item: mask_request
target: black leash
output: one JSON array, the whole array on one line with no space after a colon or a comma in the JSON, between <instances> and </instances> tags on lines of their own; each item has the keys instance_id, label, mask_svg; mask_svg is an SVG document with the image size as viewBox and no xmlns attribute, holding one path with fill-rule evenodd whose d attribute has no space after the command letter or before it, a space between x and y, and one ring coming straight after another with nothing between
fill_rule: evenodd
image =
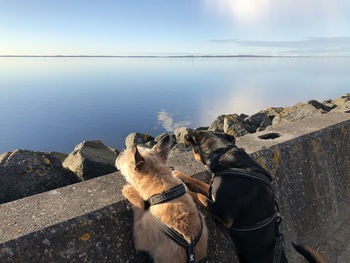
<instances>
[{"instance_id":1,"label":"black leash","mask_svg":"<svg viewBox=\"0 0 350 263\"><path fill-rule=\"evenodd\" d=\"M152 214L152 217L154 221L158 226L161 230L164 233L177 244L185 248L187 253L187 263L196 263L195 254L195 247L199 240L202 234L203 228L203 224L201 216L198 211L198 215L200 220L200 229L198 233L194 239L189 243L187 241L183 236L183 235L179 233L175 230L167 226L158 218ZM183 184L180 184L172 188L159 194L153 195L149 199L145 201L145 209L147 209L151 206L167 202L181 196L187 192ZM207 260L205 259L200 261L204 263Z\"/></svg>"}]
</instances>

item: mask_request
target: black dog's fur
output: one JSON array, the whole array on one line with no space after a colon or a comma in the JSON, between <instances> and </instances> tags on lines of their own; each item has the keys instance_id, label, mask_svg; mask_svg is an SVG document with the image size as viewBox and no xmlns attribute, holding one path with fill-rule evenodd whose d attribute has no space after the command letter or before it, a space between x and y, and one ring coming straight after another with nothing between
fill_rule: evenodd
<instances>
[{"instance_id":1,"label":"black dog's fur","mask_svg":"<svg viewBox=\"0 0 350 263\"><path fill-rule=\"evenodd\" d=\"M197 193L191 193L195 200L206 208L213 217L216 222L227 227L229 233L236 247L240 262L245 263L269 263L273 262L273 258L276 239L276 231L278 228L276 220L264 227L254 231L244 232L239 232L232 230L232 227L243 227L253 225L269 217L275 213L275 202L273 190L264 183L259 182L239 176L219 175L214 176L210 186L196 179L177 172L177 176L192 187L201 191L204 195ZM193 152L197 161L201 161L206 165L210 164L212 154L218 150L230 146L233 148L223 154L215 160L215 165L209 165L214 174L232 168L247 172L253 172L261 174L271 179L269 173L255 162L243 149L235 147L235 137L223 133L200 131L195 131L185 136L184 141L187 147L192 145ZM280 262L287 262L286 256L282 248ZM324 262L326 261L314 261L309 262Z\"/></svg>"}]
</instances>

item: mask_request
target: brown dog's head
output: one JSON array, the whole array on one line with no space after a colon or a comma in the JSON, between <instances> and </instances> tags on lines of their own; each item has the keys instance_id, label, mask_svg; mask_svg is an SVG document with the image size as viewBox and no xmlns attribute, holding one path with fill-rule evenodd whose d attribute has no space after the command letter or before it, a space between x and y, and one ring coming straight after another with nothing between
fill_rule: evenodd
<instances>
[{"instance_id":1,"label":"brown dog's head","mask_svg":"<svg viewBox=\"0 0 350 263\"><path fill-rule=\"evenodd\" d=\"M137 185L140 179L145 176L150 175L155 175L169 172L169 168L165 165L168 155L170 149L169 145L170 139L169 135L165 135L152 149L148 149L134 145L132 147L128 148L121 153L116 160L116 167L121 173L126 178L127 182L133 185Z\"/></svg>"},{"instance_id":2,"label":"brown dog's head","mask_svg":"<svg viewBox=\"0 0 350 263\"><path fill-rule=\"evenodd\" d=\"M221 148L229 146L235 145L235 137L224 133L207 131L194 131L189 133L184 136L184 142L187 147L192 146L193 153L197 161L202 161L205 165L207 161L210 158L211 154Z\"/></svg>"}]
</instances>

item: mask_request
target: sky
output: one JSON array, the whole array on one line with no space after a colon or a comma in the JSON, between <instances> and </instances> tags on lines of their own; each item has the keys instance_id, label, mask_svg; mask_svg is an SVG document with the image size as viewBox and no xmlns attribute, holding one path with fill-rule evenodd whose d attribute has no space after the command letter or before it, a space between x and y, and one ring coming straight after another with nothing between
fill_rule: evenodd
<instances>
[{"instance_id":1,"label":"sky","mask_svg":"<svg viewBox=\"0 0 350 263\"><path fill-rule=\"evenodd\" d=\"M350 56L350 0L174 0L39 0L0 0L0 55L201 55L245 55L340 56Z\"/></svg>"}]
</instances>

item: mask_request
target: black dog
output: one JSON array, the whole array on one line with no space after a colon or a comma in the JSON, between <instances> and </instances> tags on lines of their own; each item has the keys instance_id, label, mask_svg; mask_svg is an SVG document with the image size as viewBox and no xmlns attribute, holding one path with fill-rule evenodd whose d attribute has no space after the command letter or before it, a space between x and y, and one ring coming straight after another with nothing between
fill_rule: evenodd
<instances>
[{"instance_id":1,"label":"black dog","mask_svg":"<svg viewBox=\"0 0 350 263\"><path fill-rule=\"evenodd\" d=\"M272 179L268 172L260 166L242 149L235 146L235 136L217 132L195 131L184 136L184 142L187 147L191 145L196 160L204 163L214 175L210 185L199 180L185 175L178 171L174 171L174 175L180 178L187 184L202 193L190 192L195 201L206 208L216 223L226 227L236 247L240 263L277 263L288 262L283 249L282 235L279 231L280 219L271 183ZM295 245L296 250L311 262L327 262L316 251L306 246Z\"/></svg>"}]
</instances>

